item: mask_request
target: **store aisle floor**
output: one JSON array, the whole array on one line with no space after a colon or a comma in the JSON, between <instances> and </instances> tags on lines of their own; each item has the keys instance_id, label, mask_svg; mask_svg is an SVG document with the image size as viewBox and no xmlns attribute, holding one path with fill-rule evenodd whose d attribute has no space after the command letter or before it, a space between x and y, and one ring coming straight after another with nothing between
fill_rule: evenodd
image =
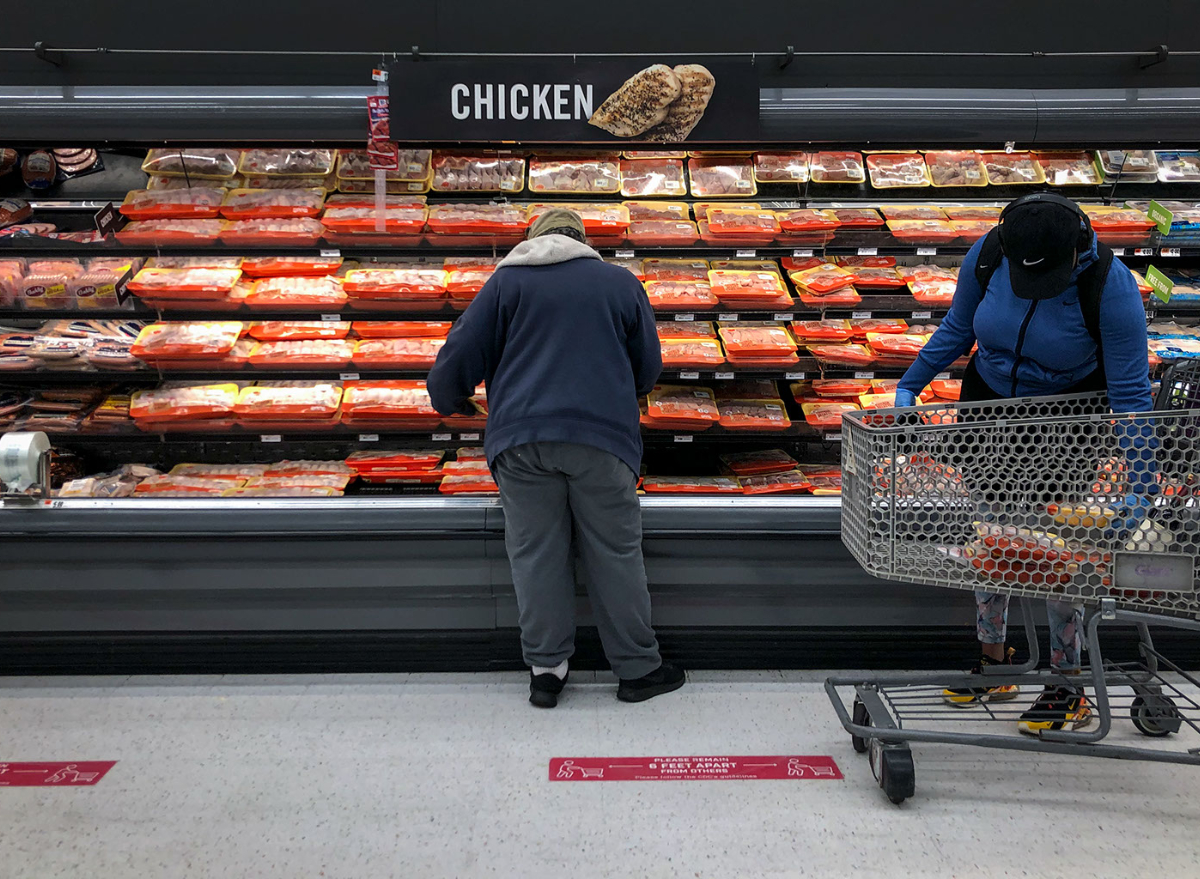
<instances>
[{"instance_id":1,"label":"store aisle floor","mask_svg":"<svg viewBox=\"0 0 1200 879\"><path fill-rule=\"evenodd\" d=\"M117 766L96 787L0 789L0 875L7 879L158 879L450 877L484 876L565 879L669 877L1038 877L1193 875L1200 850L1200 770L1192 768L926 746L917 749L917 797L897 809L873 783L865 758L853 753L813 672L695 674L686 690L636 707L619 704L605 676L581 674L556 711L538 711L525 704L526 678L517 674L0 679L0 761L118 760ZM552 756L832 754L845 774L845 781L731 781L571 784L546 781ZM1143 741L1124 723L1120 739Z\"/></svg>"}]
</instances>

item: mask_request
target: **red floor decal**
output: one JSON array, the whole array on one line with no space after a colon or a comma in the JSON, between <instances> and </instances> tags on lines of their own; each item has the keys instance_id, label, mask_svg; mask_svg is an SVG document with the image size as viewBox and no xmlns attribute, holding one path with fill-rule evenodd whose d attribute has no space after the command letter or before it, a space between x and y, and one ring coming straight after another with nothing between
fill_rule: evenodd
<instances>
[{"instance_id":1,"label":"red floor decal","mask_svg":"<svg viewBox=\"0 0 1200 879\"><path fill-rule=\"evenodd\" d=\"M549 776L550 781L647 781L670 780L787 780L840 779L844 777L830 756L785 756L678 756L619 758L554 758L550 761Z\"/></svg>"},{"instance_id":2,"label":"red floor decal","mask_svg":"<svg viewBox=\"0 0 1200 879\"><path fill-rule=\"evenodd\" d=\"M60 762L0 762L0 786L18 787L73 786L89 786L97 784L116 763L116 761L88 761Z\"/></svg>"}]
</instances>

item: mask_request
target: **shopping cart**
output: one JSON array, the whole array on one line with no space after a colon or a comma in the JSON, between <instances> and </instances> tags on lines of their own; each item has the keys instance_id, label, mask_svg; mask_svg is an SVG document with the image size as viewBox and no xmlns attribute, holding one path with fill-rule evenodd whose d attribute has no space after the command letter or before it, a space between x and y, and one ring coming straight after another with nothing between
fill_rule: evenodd
<instances>
[{"instance_id":1,"label":"shopping cart","mask_svg":"<svg viewBox=\"0 0 1200 879\"><path fill-rule=\"evenodd\" d=\"M1019 596L1030 657L1022 665L984 668L988 685L1087 686L1096 727L1042 731L1037 737L1020 735L1014 728L1023 708L986 701L969 711L944 703L942 689L980 687L979 675L900 674L872 678L832 677L824 685L856 751L869 753L872 773L891 801L899 804L916 790L911 741L1200 765L1200 747L1168 749L1105 743L1115 720L1127 717L1145 737L1168 737L1187 727L1200 734L1200 681L1156 651L1149 625L1200 631L1200 598L1195 589L1200 551L1200 363L1175 364L1164 377L1153 413L1113 415L1103 396L1081 395L855 412L843 417L842 541L867 572L884 579ZM1039 669L1039 641L1029 605L1032 599L1053 599L1083 606L1088 664L1082 678ZM1099 637L1104 624L1134 624L1138 634L1138 661L1118 663L1104 660ZM975 726L1000 721L1010 725L1004 734ZM853 706L848 708L839 688L854 689Z\"/></svg>"}]
</instances>

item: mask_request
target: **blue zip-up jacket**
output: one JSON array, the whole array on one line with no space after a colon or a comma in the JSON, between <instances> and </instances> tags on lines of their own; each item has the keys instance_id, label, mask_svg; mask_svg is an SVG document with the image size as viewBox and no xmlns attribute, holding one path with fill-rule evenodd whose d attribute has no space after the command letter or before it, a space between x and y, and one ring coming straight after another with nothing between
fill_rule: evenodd
<instances>
[{"instance_id":1,"label":"blue zip-up jacket","mask_svg":"<svg viewBox=\"0 0 1200 879\"><path fill-rule=\"evenodd\" d=\"M1090 249L1081 255L1069 287L1057 297L1040 301L1023 300L1012 292L1007 257L992 275L985 296L976 281L975 270L983 240L970 249L961 268L951 310L898 385L915 395L978 341L976 365L980 375L995 392L1010 397L1051 395L1062 392L1096 370L1098 349L1084 322L1076 284L1080 273L1099 258L1095 235ZM1144 303L1131 273L1121 261L1114 258L1101 299L1099 324L1110 405L1114 412L1142 412L1152 409Z\"/></svg>"},{"instance_id":2,"label":"blue zip-up jacket","mask_svg":"<svg viewBox=\"0 0 1200 879\"><path fill-rule=\"evenodd\" d=\"M489 413L484 445L489 463L508 448L535 442L561 442L588 445L616 455L637 473L643 455L638 398L653 389L663 368L653 309L640 282L628 270L602 262L595 250L566 236L550 234L521 243L503 262L455 324L426 382L433 406L441 413L473 412L467 401L481 381L486 381Z\"/></svg>"}]
</instances>

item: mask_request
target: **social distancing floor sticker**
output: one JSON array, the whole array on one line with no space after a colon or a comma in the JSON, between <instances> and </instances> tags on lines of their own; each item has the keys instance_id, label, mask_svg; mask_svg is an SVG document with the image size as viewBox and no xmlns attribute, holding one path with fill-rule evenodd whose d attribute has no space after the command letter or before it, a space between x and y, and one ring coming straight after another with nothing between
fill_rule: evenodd
<instances>
[{"instance_id":1,"label":"social distancing floor sticker","mask_svg":"<svg viewBox=\"0 0 1200 879\"><path fill-rule=\"evenodd\" d=\"M116 761L69 761L47 762L0 762L0 787L92 786L96 784L116 765Z\"/></svg>"},{"instance_id":2,"label":"social distancing floor sticker","mask_svg":"<svg viewBox=\"0 0 1200 879\"><path fill-rule=\"evenodd\" d=\"M842 774L831 756L664 756L660 757L552 758L549 768L549 781L656 781L679 780L797 780L842 779Z\"/></svg>"}]
</instances>

